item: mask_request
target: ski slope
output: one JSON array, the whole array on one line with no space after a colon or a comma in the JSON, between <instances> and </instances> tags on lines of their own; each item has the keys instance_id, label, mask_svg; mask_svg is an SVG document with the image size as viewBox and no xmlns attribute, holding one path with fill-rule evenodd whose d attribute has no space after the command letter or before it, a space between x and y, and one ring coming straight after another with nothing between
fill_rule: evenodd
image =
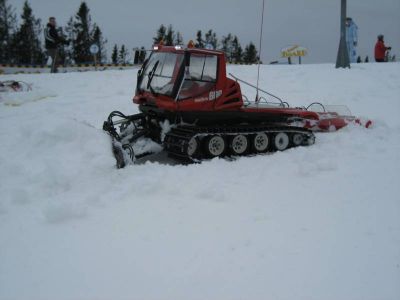
<instances>
[{"instance_id":1,"label":"ski slope","mask_svg":"<svg viewBox=\"0 0 400 300\"><path fill-rule=\"evenodd\" d=\"M100 127L111 110L120 110L128 114L138 112L131 101L136 83L136 70L29 75L0 76L0 80L21 80L34 84L32 93L0 94L0 300L101 299L310 299L395 300L400 297L400 64L356 64L349 70L335 69L333 65L262 66L260 86L284 99L293 106L302 106L317 101L327 104L345 104L357 116L373 119L374 125L369 129L354 125L332 133L316 133L316 145L254 157L243 157L233 161L218 159L187 166L177 165L164 156L122 169L116 170L109 138ZM256 81L256 66L229 66L228 71L252 83ZM243 86L243 92L252 98L255 94Z\"/></svg>"}]
</instances>

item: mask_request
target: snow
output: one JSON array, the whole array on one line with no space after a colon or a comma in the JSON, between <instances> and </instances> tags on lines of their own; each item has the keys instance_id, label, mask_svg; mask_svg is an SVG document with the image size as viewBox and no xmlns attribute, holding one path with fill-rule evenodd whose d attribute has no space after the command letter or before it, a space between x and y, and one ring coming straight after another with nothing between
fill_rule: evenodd
<instances>
[{"instance_id":1,"label":"snow","mask_svg":"<svg viewBox=\"0 0 400 300\"><path fill-rule=\"evenodd\" d=\"M400 189L399 182L400 160L400 64L356 64L350 69L335 69L333 65L262 66L260 86L282 98L294 106L304 106L314 101L348 106L355 115L374 120L371 130L354 124L334 133L317 133L315 145L254 157L243 157L232 161L219 159L187 166L177 164L162 155L117 171L111 151L110 139L102 130L102 123L111 111L120 110L129 115L138 111L131 101L135 89L136 70L54 74L28 74L2 76L1 80L22 80L33 84L33 92L0 96L0 299L353 299L400 299ZM256 66L229 66L227 70L247 81L256 82ZM242 91L252 98L252 91L242 85ZM16 101L18 106L4 105Z\"/></svg>"}]
</instances>

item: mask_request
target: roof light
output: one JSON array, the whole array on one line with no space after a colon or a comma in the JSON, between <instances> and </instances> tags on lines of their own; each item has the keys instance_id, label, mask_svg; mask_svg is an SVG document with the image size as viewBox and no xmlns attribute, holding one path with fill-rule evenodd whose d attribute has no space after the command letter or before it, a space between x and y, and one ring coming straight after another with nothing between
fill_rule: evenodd
<instances>
[{"instance_id":1,"label":"roof light","mask_svg":"<svg viewBox=\"0 0 400 300\"><path fill-rule=\"evenodd\" d=\"M160 50L164 44L164 42L162 39L157 43L159 44L154 44L153 46L153 50Z\"/></svg>"}]
</instances>

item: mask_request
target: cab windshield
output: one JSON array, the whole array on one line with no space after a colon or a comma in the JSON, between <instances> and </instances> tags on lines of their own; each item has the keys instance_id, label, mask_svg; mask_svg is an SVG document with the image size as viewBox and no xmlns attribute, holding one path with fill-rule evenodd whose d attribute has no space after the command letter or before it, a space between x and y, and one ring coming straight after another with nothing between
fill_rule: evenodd
<instances>
[{"instance_id":1,"label":"cab windshield","mask_svg":"<svg viewBox=\"0 0 400 300\"><path fill-rule=\"evenodd\" d=\"M139 89L144 91L171 96L174 88L174 85L177 80L178 73L180 68L182 64L184 55L175 53L167 52L153 52L141 74L141 80L139 84Z\"/></svg>"},{"instance_id":2,"label":"cab windshield","mask_svg":"<svg viewBox=\"0 0 400 300\"><path fill-rule=\"evenodd\" d=\"M179 100L182 100L195 97L200 95L215 88L217 75L217 55L191 53L188 57L189 61L184 73L182 68L184 63L184 53L162 52L153 52L141 73L138 82L138 90L175 97ZM179 93L176 95L173 93Z\"/></svg>"}]
</instances>

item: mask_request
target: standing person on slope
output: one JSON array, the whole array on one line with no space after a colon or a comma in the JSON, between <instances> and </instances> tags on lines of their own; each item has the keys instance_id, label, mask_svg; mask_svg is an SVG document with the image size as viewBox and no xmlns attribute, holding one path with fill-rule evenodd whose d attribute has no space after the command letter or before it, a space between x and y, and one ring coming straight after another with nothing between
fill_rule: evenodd
<instances>
[{"instance_id":1,"label":"standing person on slope","mask_svg":"<svg viewBox=\"0 0 400 300\"><path fill-rule=\"evenodd\" d=\"M346 17L346 41L349 58L351 63L356 63L357 57L356 47L358 43L358 27L350 17Z\"/></svg>"},{"instance_id":2,"label":"standing person on slope","mask_svg":"<svg viewBox=\"0 0 400 300\"><path fill-rule=\"evenodd\" d=\"M375 45L375 61L378 62L385 62L386 51L389 50L391 50L391 47L386 47L384 43L384 37L381 33L379 36L378 34L378 39Z\"/></svg>"},{"instance_id":3,"label":"standing person on slope","mask_svg":"<svg viewBox=\"0 0 400 300\"><path fill-rule=\"evenodd\" d=\"M51 73L57 73L58 55L58 46L61 44L66 43L66 41L63 37L58 34L56 27L56 20L54 17L50 17L49 22L46 27L44 31L45 39L45 46L47 51L48 57L49 55L52 59L51 69Z\"/></svg>"}]
</instances>

